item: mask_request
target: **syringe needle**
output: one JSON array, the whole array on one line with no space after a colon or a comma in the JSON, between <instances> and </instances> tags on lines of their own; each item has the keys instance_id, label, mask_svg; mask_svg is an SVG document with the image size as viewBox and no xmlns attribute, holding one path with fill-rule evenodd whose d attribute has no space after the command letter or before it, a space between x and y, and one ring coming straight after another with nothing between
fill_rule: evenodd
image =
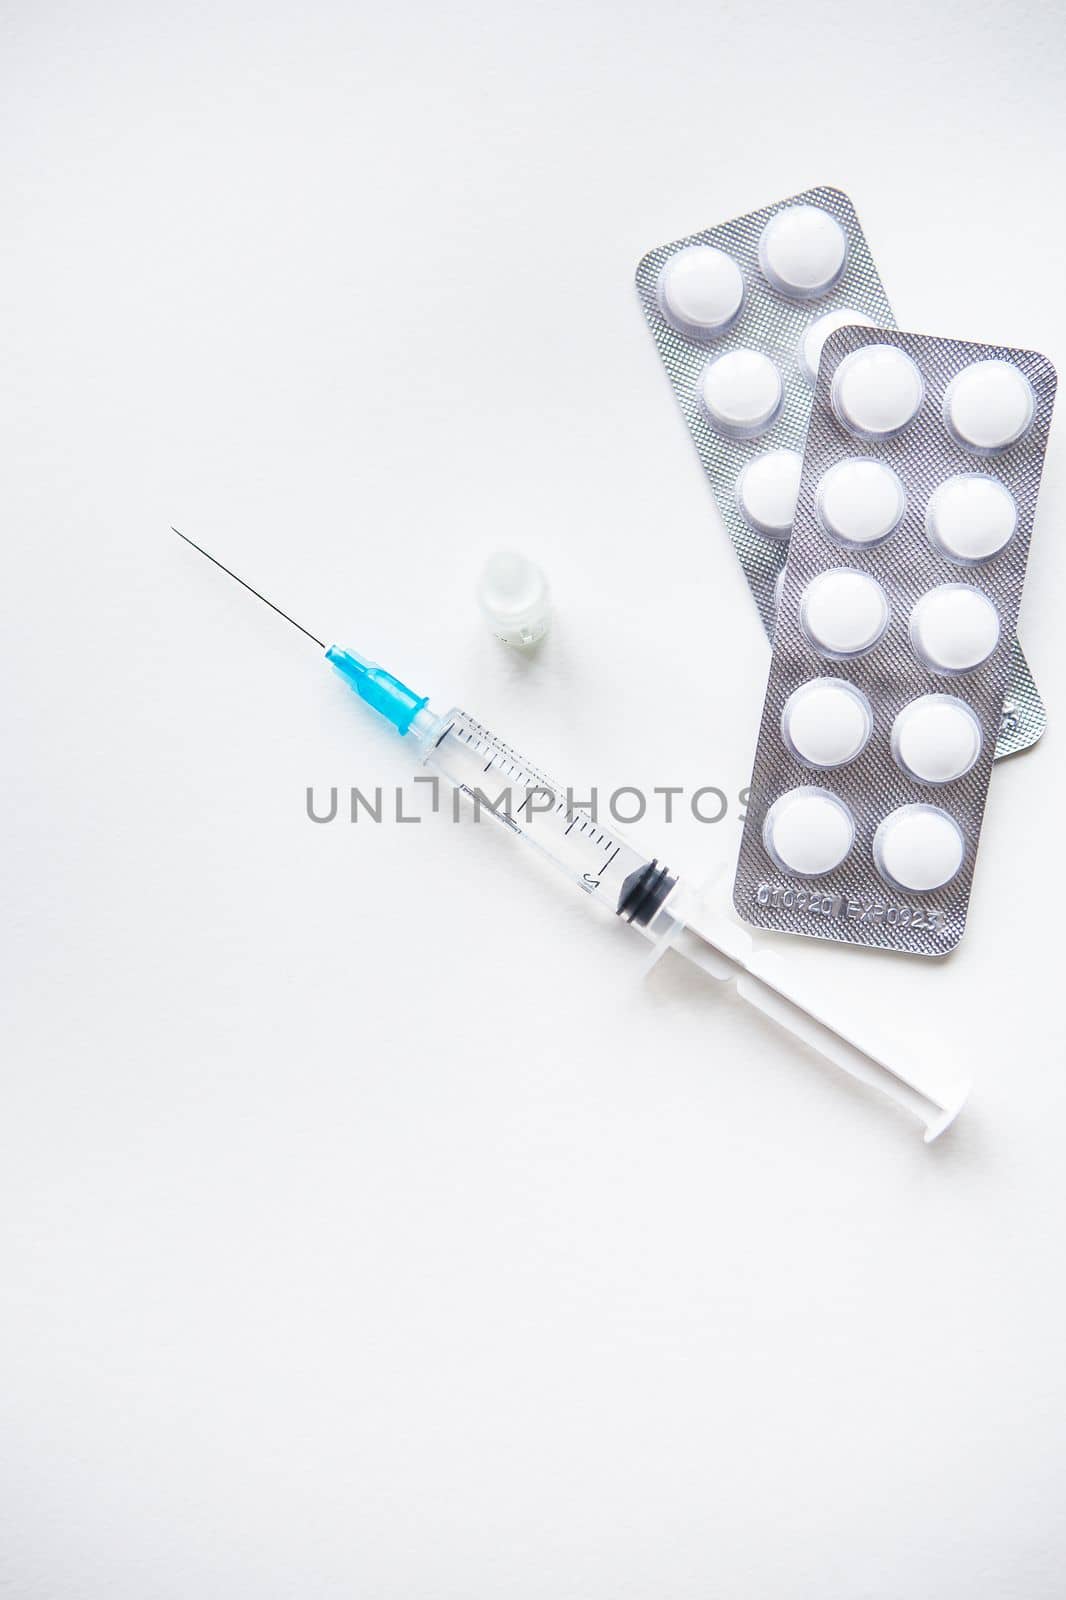
<instances>
[{"instance_id":1,"label":"syringe needle","mask_svg":"<svg viewBox=\"0 0 1066 1600\"><path fill-rule=\"evenodd\" d=\"M319 639L235 573L171 524L171 530L196 550L297 629L323 650L327 649L324 642Z\"/></svg>"}]
</instances>

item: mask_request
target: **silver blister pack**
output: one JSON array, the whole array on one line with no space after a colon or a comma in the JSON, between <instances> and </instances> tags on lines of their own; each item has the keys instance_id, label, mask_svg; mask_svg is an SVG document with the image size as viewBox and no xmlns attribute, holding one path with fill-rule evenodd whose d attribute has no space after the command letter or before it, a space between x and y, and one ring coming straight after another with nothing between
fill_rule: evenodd
<instances>
[{"instance_id":1,"label":"silver blister pack","mask_svg":"<svg viewBox=\"0 0 1066 1600\"><path fill-rule=\"evenodd\" d=\"M853 326L834 332L824 344L811 415L734 890L737 913L754 926L931 956L949 952L963 934L996 736L1010 673L1011 653L1056 386L1055 370L1040 353Z\"/></svg>"},{"instance_id":2,"label":"silver blister pack","mask_svg":"<svg viewBox=\"0 0 1066 1600\"><path fill-rule=\"evenodd\" d=\"M642 307L769 637L774 638L776 587L787 556L790 519L781 508L788 503L788 476L794 489L807 430L821 338L835 326L862 323L893 329L897 325L852 203L840 190L820 186L649 252L638 265L636 280ZM719 355L747 351L771 362L781 382L778 404L723 418L730 432L715 424L702 389L709 366ZM1034 745L1046 728L1046 714L1022 651L1014 641L996 757L1012 754ZM789 226L811 222L816 237L798 240L815 266L804 282L790 281ZM684 271L702 265L692 252L708 248L723 255L718 278ZM749 519L742 506L743 485L761 527Z\"/></svg>"}]
</instances>

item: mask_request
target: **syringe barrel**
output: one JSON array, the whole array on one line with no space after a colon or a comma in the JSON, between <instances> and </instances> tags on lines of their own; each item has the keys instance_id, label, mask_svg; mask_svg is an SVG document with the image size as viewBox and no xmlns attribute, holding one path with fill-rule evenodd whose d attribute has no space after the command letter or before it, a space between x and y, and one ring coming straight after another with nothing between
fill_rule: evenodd
<instances>
[{"instance_id":1,"label":"syringe barrel","mask_svg":"<svg viewBox=\"0 0 1066 1600\"><path fill-rule=\"evenodd\" d=\"M601 819L593 798L579 799L462 710L457 708L431 720L423 711L412 730L421 745L423 764L470 797L476 819L488 816L540 850L588 896L641 927L650 921L676 882L666 869L633 846L614 826Z\"/></svg>"}]
</instances>

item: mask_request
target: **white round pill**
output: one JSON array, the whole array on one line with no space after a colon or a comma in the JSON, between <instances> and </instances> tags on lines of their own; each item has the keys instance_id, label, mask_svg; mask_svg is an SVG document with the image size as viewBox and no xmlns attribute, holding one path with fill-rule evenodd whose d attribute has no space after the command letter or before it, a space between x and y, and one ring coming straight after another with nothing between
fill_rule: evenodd
<instances>
[{"instance_id":1,"label":"white round pill","mask_svg":"<svg viewBox=\"0 0 1066 1600\"><path fill-rule=\"evenodd\" d=\"M922 804L912 804L898 808L883 819L875 833L873 852L875 864L883 877L896 886L908 891L927 892L942 887L953 879L961 866L964 854L964 841L961 829L954 819L938 807Z\"/></svg>"},{"instance_id":2,"label":"white round pill","mask_svg":"<svg viewBox=\"0 0 1066 1600\"><path fill-rule=\"evenodd\" d=\"M739 349L722 354L709 362L700 377L700 392L710 420L722 432L734 438L750 438L766 430L779 411L783 396L782 378L776 364L764 353L748 349Z\"/></svg>"},{"instance_id":3,"label":"white round pill","mask_svg":"<svg viewBox=\"0 0 1066 1600\"><path fill-rule=\"evenodd\" d=\"M1017 506L1011 493L999 479L977 474L959 474L942 482L929 501L926 516L926 531L931 542L948 558L966 564L974 564L989 559L1005 547L1015 532L1017 524Z\"/></svg>"},{"instance_id":4,"label":"white round pill","mask_svg":"<svg viewBox=\"0 0 1066 1600\"><path fill-rule=\"evenodd\" d=\"M873 727L873 715L868 699L859 689L842 679L822 678L808 681L793 692L783 708L781 720L782 738L793 754L804 764L821 769L838 767L854 759L868 743Z\"/></svg>"},{"instance_id":5,"label":"white round pill","mask_svg":"<svg viewBox=\"0 0 1066 1600\"><path fill-rule=\"evenodd\" d=\"M805 589L800 602L800 619L804 632L817 649L830 656L845 657L859 654L871 648L883 634L889 619L889 604L883 588L872 576L846 568L833 568L818 574Z\"/></svg>"},{"instance_id":6,"label":"white round pill","mask_svg":"<svg viewBox=\"0 0 1066 1600\"><path fill-rule=\"evenodd\" d=\"M787 540L791 530L799 488L802 466L802 453L783 448L766 452L752 459L743 469L737 481L737 499L743 515L751 526L772 538Z\"/></svg>"},{"instance_id":7,"label":"white round pill","mask_svg":"<svg viewBox=\"0 0 1066 1600\"><path fill-rule=\"evenodd\" d=\"M815 786L801 786L782 795L770 808L764 821L763 842L768 853L778 866L788 873L806 877L819 876L832 870L842 862L851 850L855 835L854 819L846 804L830 791Z\"/></svg>"},{"instance_id":8,"label":"white round pill","mask_svg":"<svg viewBox=\"0 0 1066 1600\"><path fill-rule=\"evenodd\" d=\"M765 279L780 292L792 298L815 299L825 294L842 275L847 253L847 238L841 225L826 211L818 207L804 204L786 208L772 216L763 229L758 246L759 263Z\"/></svg>"},{"instance_id":9,"label":"white round pill","mask_svg":"<svg viewBox=\"0 0 1066 1600\"><path fill-rule=\"evenodd\" d=\"M1000 634L999 615L992 601L980 590L965 584L944 584L926 592L915 605L910 618L910 638L916 653L935 673L956 674L970 671L988 659L998 645Z\"/></svg>"},{"instance_id":10,"label":"white round pill","mask_svg":"<svg viewBox=\"0 0 1066 1600\"><path fill-rule=\"evenodd\" d=\"M903 516L906 500L903 484L891 467L880 460L852 457L838 462L823 475L817 487L816 506L820 523L830 536L848 546L861 547L879 542L895 530Z\"/></svg>"},{"instance_id":11,"label":"white round pill","mask_svg":"<svg viewBox=\"0 0 1066 1600\"><path fill-rule=\"evenodd\" d=\"M994 454L1016 442L1030 428L1035 412L1035 398L1029 381L1014 365L1004 360L992 359L975 362L963 369L949 384L944 401L944 418L947 429L961 445L977 454Z\"/></svg>"},{"instance_id":12,"label":"white round pill","mask_svg":"<svg viewBox=\"0 0 1066 1600\"><path fill-rule=\"evenodd\" d=\"M921 782L939 785L954 781L969 772L977 760L982 746L981 728L975 713L965 702L953 696L933 694L919 697L904 707L894 721L891 737L891 750L898 764L913 777Z\"/></svg>"},{"instance_id":13,"label":"white round pill","mask_svg":"<svg viewBox=\"0 0 1066 1600\"><path fill-rule=\"evenodd\" d=\"M696 244L669 256L660 273L657 290L660 306L667 318L686 330L709 336L720 335L735 321L743 302L744 284L740 268L734 259L716 247Z\"/></svg>"},{"instance_id":14,"label":"white round pill","mask_svg":"<svg viewBox=\"0 0 1066 1600\"><path fill-rule=\"evenodd\" d=\"M898 433L910 423L920 408L924 395L924 384L918 367L906 353L894 345L870 344L856 350L841 360L834 374L831 391L832 408L843 426L858 437L875 440L888 438Z\"/></svg>"},{"instance_id":15,"label":"white round pill","mask_svg":"<svg viewBox=\"0 0 1066 1600\"><path fill-rule=\"evenodd\" d=\"M816 381L821 354L825 342L831 334L841 327L854 325L873 327L877 325L873 319L864 313L847 308L828 312L817 318L808 326L803 335L797 353L799 365L804 375L812 385Z\"/></svg>"}]
</instances>

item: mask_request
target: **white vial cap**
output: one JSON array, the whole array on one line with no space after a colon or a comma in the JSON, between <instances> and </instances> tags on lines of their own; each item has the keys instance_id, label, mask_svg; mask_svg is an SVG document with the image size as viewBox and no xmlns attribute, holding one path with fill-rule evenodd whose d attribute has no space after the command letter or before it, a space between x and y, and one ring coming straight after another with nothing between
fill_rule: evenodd
<instances>
[{"instance_id":1,"label":"white vial cap","mask_svg":"<svg viewBox=\"0 0 1066 1600\"><path fill-rule=\"evenodd\" d=\"M983 663L996 649L1000 635L999 615L992 601L980 590L965 584L945 584L930 590L919 599L911 614L910 633L912 644L919 657L935 672L953 675L969 671Z\"/></svg>"},{"instance_id":2,"label":"white vial cap","mask_svg":"<svg viewBox=\"0 0 1066 1600\"><path fill-rule=\"evenodd\" d=\"M989 559L1003 549L1013 536L1017 525L1017 506L1007 486L997 479L977 474L961 474L947 479L935 491L927 506L926 529L931 542L949 559L966 564L974 564Z\"/></svg>"},{"instance_id":3,"label":"white vial cap","mask_svg":"<svg viewBox=\"0 0 1066 1600\"><path fill-rule=\"evenodd\" d=\"M921 782L937 785L949 783L965 775L974 765L981 751L982 737L980 725L974 712L965 702L953 696L932 694L917 698L904 707L896 717L891 734L891 751L902 769Z\"/></svg>"},{"instance_id":4,"label":"white vial cap","mask_svg":"<svg viewBox=\"0 0 1066 1600\"><path fill-rule=\"evenodd\" d=\"M668 319L685 329L708 336L720 335L735 321L743 301L744 283L740 268L734 259L715 246L695 245L681 250L669 257L660 272L658 287L660 306Z\"/></svg>"},{"instance_id":5,"label":"white vial cap","mask_svg":"<svg viewBox=\"0 0 1066 1600\"><path fill-rule=\"evenodd\" d=\"M804 375L812 385L816 381L822 349L829 336L841 327L855 325L869 327L878 326L873 319L864 313L845 308L826 313L814 320L803 333L797 352L799 365Z\"/></svg>"},{"instance_id":6,"label":"white vial cap","mask_svg":"<svg viewBox=\"0 0 1066 1600\"><path fill-rule=\"evenodd\" d=\"M978 454L994 454L1016 442L1030 428L1035 412L1035 398L1029 381L1014 365L1004 360L992 359L972 363L961 371L948 386L944 402L944 420L948 430L962 446Z\"/></svg>"},{"instance_id":7,"label":"white vial cap","mask_svg":"<svg viewBox=\"0 0 1066 1600\"><path fill-rule=\"evenodd\" d=\"M551 621L550 590L541 568L520 554L510 551L500 551L490 555L483 568L477 585L477 596L482 612L492 631L502 642L520 647L532 646L547 632Z\"/></svg>"},{"instance_id":8,"label":"white vial cap","mask_svg":"<svg viewBox=\"0 0 1066 1600\"><path fill-rule=\"evenodd\" d=\"M847 239L842 226L826 211L813 205L796 205L776 213L766 224L760 237L758 249L759 264L765 278L779 292L792 298L815 299L825 294L842 275L847 253Z\"/></svg>"},{"instance_id":9,"label":"white vial cap","mask_svg":"<svg viewBox=\"0 0 1066 1600\"><path fill-rule=\"evenodd\" d=\"M812 679L794 691L784 706L781 721L782 737L793 754L806 765L821 769L838 767L854 759L868 743L873 727L873 715L867 697L852 684L837 678Z\"/></svg>"},{"instance_id":10,"label":"white vial cap","mask_svg":"<svg viewBox=\"0 0 1066 1600\"><path fill-rule=\"evenodd\" d=\"M735 438L752 438L766 430L777 415L783 398L783 387L780 373L774 362L764 353L749 349L737 349L714 358L704 369L700 379L700 390L706 410L713 424L723 433Z\"/></svg>"},{"instance_id":11,"label":"white vial cap","mask_svg":"<svg viewBox=\"0 0 1066 1600\"><path fill-rule=\"evenodd\" d=\"M838 462L823 475L817 488L816 505L819 519L826 532L841 543L853 547L864 547L880 542L896 529L903 515L907 501L903 485L895 472L885 463L875 459L852 457Z\"/></svg>"},{"instance_id":12,"label":"white vial cap","mask_svg":"<svg viewBox=\"0 0 1066 1600\"><path fill-rule=\"evenodd\" d=\"M742 513L750 525L771 538L788 540L793 522L802 468L802 454L794 450L783 448L766 452L750 460L740 474L737 484L737 498Z\"/></svg>"},{"instance_id":13,"label":"white vial cap","mask_svg":"<svg viewBox=\"0 0 1066 1600\"><path fill-rule=\"evenodd\" d=\"M832 408L842 425L858 437L875 440L888 438L898 433L910 423L921 406L925 387L918 367L906 353L894 345L870 344L856 350L842 359L835 371L831 391Z\"/></svg>"},{"instance_id":14,"label":"white vial cap","mask_svg":"<svg viewBox=\"0 0 1066 1600\"><path fill-rule=\"evenodd\" d=\"M854 819L846 804L830 791L815 786L803 786L784 793L770 808L763 825L763 842L768 853L778 866L788 873L804 877L816 877L831 871L841 863L851 850L855 835Z\"/></svg>"},{"instance_id":15,"label":"white vial cap","mask_svg":"<svg viewBox=\"0 0 1066 1600\"><path fill-rule=\"evenodd\" d=\"M873 849L875 864L882 876L895 885L908 891L927 892L942 887L953 879L961 866L964 853L964 839L960 828L953 818L939 808L921 803L899 807L883 819L875 834Z\"/></svg>"},{"instance_id":16,"label":"white vial cap","mask_svg":"<svg viewBox=\"0 0 1066 1600\"><path fill-rule=\"evenodd\" d=\"M846 568L833 568L818 574L805 590L800 603L800 621L805 633L815 647L827 655L841 657L857 655L871 648L881 636L889 620L889 604L883 588L872 576Z\"/></svg>"}]
</instances>

